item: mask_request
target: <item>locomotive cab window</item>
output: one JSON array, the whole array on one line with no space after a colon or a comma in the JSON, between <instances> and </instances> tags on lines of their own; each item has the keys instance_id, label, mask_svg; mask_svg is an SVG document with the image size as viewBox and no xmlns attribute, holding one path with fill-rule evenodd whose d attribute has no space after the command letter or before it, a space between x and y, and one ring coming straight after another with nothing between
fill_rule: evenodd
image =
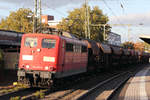
<instances>
[{"instance_id":1,"label":"locomotive cab window","mask_svg":"<svg viewBox=\"0 0 150 100\"><path fill-rule=\"evenodd\" d=\"M87 52L87 47L86 46L82 46L82 52Z\"/></svg>"},{"instance_id":2,"label":"locomotive cab window","mask_svg":"<svg viewBox=\"0 0 150 100\"><path fill-rule=\"evenodd\" d=\"M25 46L28 47L32 47L32 48L37 46L37 38L36 38L29 37L25 38Z\"/></svg>"},{"instance_id":3,"label":"locomotive cab window","mask_svg":"<svg viewBox=\"0 0 150 100\"><path fill-rule=\"evenodd\" d=\"M75 44L74 47L74 52L82 53L81 52L81 45Z\"/></svg>"},{"instance_id":4,"label":"locomotive cab window","mask_svg":"<svg viewBox=\"0 0 150 100\"><path fill-rule=\"evenodd\" d=\"M43 39L42 42L42 48L55 48L56 40L54 39Z\"/></svg>"},{"instance_id":5,"label":"locomotive cab window","mask_svg":"<svg viewBox=\"0 0 150 100\"><path fill-rule=\"evenodd\" d=\"M73 52L73 44L69 43L66 43L66 51L69 52Z\"/></svg>"}]
</instances>

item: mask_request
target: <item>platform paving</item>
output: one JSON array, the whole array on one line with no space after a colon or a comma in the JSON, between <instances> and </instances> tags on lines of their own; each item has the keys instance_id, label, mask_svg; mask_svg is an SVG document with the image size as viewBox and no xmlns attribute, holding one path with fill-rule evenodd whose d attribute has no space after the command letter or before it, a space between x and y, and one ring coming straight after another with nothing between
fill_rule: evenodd
<instances>
[{"instance_id":1,"label":"platform paving","mask_svg":"<svg viewBox=\"0 0 150 100\"><path fill-rule=\"evenodd\" d=\"M118 100L150 100L150 65L147 65L144 69L140 71L127 82L120 92L117 98L115 99Z\"/></svg>"}]
</instances>

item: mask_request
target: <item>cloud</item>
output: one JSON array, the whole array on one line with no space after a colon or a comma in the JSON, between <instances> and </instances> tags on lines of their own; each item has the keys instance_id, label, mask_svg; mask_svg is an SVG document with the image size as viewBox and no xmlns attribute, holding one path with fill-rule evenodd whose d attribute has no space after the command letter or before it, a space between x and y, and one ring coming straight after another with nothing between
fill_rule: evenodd
<instances>
[{"instance_id":1,"label":"cloud","mask_svg":"<svg viewBox=\"0 0 150 100\"><path fill-rule=\"evenodd\" d=\"M150 13L142 13L138 14L131 14L119 16L115 17L117 16L113 17L115 16L111 17L110 16L110 20L109 23L112 24L126 24L137 25L150 26Z\"/></svg>"},{"instance_id":2,"label":"cloud","mask_svg":"<svg viewBox=\"0 0 150 100\"><path fill-rule=\"evenodd\" d=\"M46 4L48 5L48 6L53 8L54 7L60 7L65 6L69 4L75 4L80 3L85 1L83 0L41 0L42 2L43 7L45 3ZM1 0L1 2L6 3L11 3L16 5L20 5L20 4L25 6L26 8L26 6L30 7L34 5L34 0Z\"/></svg>"},{"instance_id":3,"label":"cloud","mask_svg":"<svg viewBox=\"0 0 150 100\"><path fill-rule=\"evenodd\" d=\"M4 6L0 6L0 10L9 10L9 7Z\"/></svg>"},{"instance_id":4,"label":"cloud","mask_svg":"<svg viewBox=\"0 0 150 100\"><path fill-rule=\"evenodd\" d=\"M67 15L63 13L66 12L67 9L67 11L69 10L73 10L70 8L76 7L74 6L79 6L79 5L84 3L85 0L41 0L42 2L42 13L47 14L47 13L49 14L53 14L54 16L61 15L61 17L65 15L65 16ZM34 10L34 1L36 0L0 0L1 4L0 2L0 12L4 12L3 14L5 17L8 16L10 11L15 11L20 8L29 8L33 10ZM38 0L37 0L38 2L40 1ZM59 19L61 19L60 17Z\"/></svg>"},{"instance_id":5,"label":"cloud","mask_svg":"<svg viewBox=\"0 0 150 100\"><path fill-rule=\"evenodd\" d=\"M33 6L34 1L32 0L1 0L1 3L9 5L14 5L18 7L23 5L24 6L29 7Z\"/></svg>"}]
</instances>

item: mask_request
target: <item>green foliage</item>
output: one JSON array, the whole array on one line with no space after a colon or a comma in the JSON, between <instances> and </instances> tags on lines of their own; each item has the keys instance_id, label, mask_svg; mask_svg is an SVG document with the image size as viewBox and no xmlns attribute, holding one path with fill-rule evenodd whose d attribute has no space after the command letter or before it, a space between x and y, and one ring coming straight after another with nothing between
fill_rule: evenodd
<instances>
[{"instance_id":1,"label":"green foliage","mask_svg":"<svg viewBox=\"0 0 150 100\"><path fill-rule=\"evenodd\" d=\"M69 14L67 18L63 18L62 20L63 21L59 23L58 28L62 30L63 31L68 31L70 33L74 34L78 37L83 37L84 39L86 35L85 34L85 6L84 4L81 8L77 8L72 11L69 12ZM98 41L103 41L104 24L108 24L107 23L109 20L107 16L103 14L102 10L100 10L96 5L92 10L89 6L88 8L89 14L89 21L90 27L91 39ZM106 25L105 30L106 33L108 33L110 29L110 26ZM101 26L93 26L95 25L99 25ZM102 25L100 25L101 23Z\"/></svg>"},{"instance_id":2,"label":"green foliage","mask_svg":"<svg viewBox=\"0 0 150 100\"><path fill-rule=\"evenodd\" d=\"M10 100L21 100L21 97L19 96L15 96L17 97L11 97Z\"/></svg>"},{"instance_id":3,"label":"green foliage","mask_svg":"<svg viewBox=\"0 0 150 100\"><path fill-rule=\"evenodd\" d=\"M44 92L43 93L41 89L39 92L38 90L35 94L34 92L34 96L37 98L40 98L41 99L45 97L45 93Z\"/></svg>"},{"instance_id":4,"label":"green foliage","mask_svg":"<svg viewBox=\"0 0 150 100\"><path fill-rule=\"evenodd\" d=\"M123 48L130 49L134 49L134 43L132 42L125 42L122 44Z\"/></svg>"},{"instance_id":5,"label":"green foliage","mask_svg":"<svg viewBox=\"0 0 150 100\"><path fill-rule=\"evenodd\" d=\"M30 18L28 17L33 15L33 12L29 9L23 8L18 9L16 12L10 12L10 15L4 19L1 20L0 25L0 29L9 30L11 30L19 32L32 32L33 23L32 22L32 17Z\"/></svg>"}]
</instances>

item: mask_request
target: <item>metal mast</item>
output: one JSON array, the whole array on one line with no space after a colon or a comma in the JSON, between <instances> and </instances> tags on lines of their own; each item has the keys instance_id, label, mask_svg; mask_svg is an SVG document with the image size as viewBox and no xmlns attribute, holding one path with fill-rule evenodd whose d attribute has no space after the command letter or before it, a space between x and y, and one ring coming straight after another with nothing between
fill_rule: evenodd
<instances>
[{"instance_id":1,"label":"metal mast","mask_svg":"<svg viewBox=\"0 0 150 100\"><path fill-rule=\"evenodd\" d=\"M37 20L39 17L38 23L39 21L39 27L38 28L41 29L41 17L42 13L41 6L41 0L39 0L37 3L37 0L34 0L34 9L33 22L33 33L36 33L37 32Z\"/></svg>"},{"instance_id":2,"label":"metal mast","mask_svg":"<svg viewBox=\"0 0 150 100\"><path fill-rule=\"evenodd\" d=\"M35 0L34 6L34 10L33 21L33 33L35 33L37 28L37 0Z\"/></svg>"},{"instance_id":3,"label":"metal mast","mask_svg":"<svg viewBox=\"0 0 150 100\"><path fill-rule=\"evenodd\" d=\"M40 23L39 28L41 31L41 17L42 13L41 6L41 0L39 0L39 25Z\"/></svg>"},{"instance_id":4,"label":"metal mast","mask_svg":"<svg viewBox=\"0 0 150 100\"><path fill-rule=\"evenodd\" d=\"M85 0L85 37L88 38L87 31L87 8L86 10L87 6L86 8L87 4L87 1Z\"/></svg>"},{"instance_id":5,"label":"metal mast","mask_svg":"<svg viewBox=\"0 0 150 100\"><path fill-rule=\"evenodd\" d=\"M86 38L90 39L90 32L89 21L89 17L88 4L88 0L85 0L85 34Z\"/></svg>"}]
</instances>

